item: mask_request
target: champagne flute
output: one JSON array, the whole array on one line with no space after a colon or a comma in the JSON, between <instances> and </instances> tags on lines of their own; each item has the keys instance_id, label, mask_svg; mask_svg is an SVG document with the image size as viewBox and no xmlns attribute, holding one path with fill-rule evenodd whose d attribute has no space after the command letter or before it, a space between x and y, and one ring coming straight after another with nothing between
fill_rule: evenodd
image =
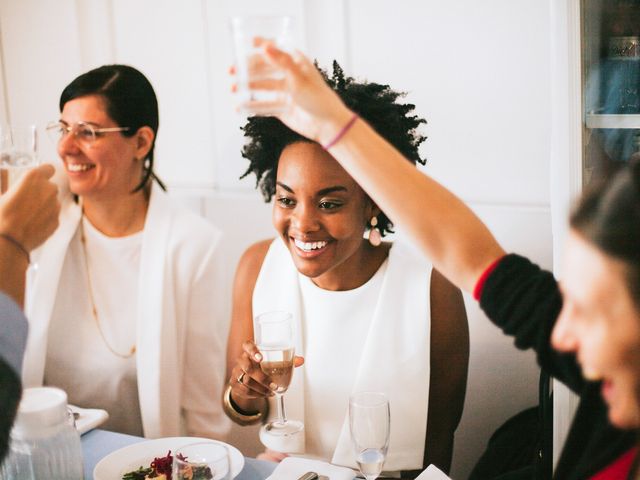
<instances>
[{"instance_id":1,"label":"champagne flute","mask_svg":"<svg viewBox=\"0 0 640 480\"><path fill-rule=\"evenodd\" d=\"M0 194L5 193L13 183L15 183L25 171L38 165L37 152L37 131L35 125L31 125L22 127L14 126L0 126Z\"/></svg>"},{"instance_id":2,"label":"champagne flute","mask_svg":"<svg viewBox=\"0 0 640 480\"><path fill-rule=\"evenodd\" d=\"M359 392L351 396L349 402L349 421L351 437L360 471L367 480L375 480L381 473L388 449L390 433L390 409L388 400L385 394L376 392Z\"/></svg>"},{"instance_id":3,"label":"champagne flute","mask_svg":"<svg viewBox=\"0 0 640 480\"><path fill-rule=\"evenodd\" d=\"M269 434L279 436L288 436L301 431L304 427L301 422L287 419L284 404L284 394L287 390L293 376L295 350L294 339L294 328L292 315L287 312L276 311L260 314L254 318L254 332L255 342L262 355L262 360L260 364L262 370L276 386L275 392L277 403L277 419L264 425L265 431Z\"/></svg>"},{"instance_id":4,"label":"champagne flute","mask_svg":"<svg viewBox=\"0 0 640 480\"><path fill-rule=\"evenodd\" d=\"M214 441L202 442L186 445L176 450L174 456L172 466L172 478L175 480L231 480L230 456L226 446Z\"/></svg>"}]
</instances>

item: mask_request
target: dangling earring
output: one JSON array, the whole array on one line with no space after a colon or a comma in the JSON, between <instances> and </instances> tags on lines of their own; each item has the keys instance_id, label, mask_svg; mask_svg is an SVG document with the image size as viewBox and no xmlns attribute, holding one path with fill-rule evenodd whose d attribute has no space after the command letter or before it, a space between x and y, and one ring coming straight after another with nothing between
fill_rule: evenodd
<instances>
[{"instance_id":1,"label":"dangling earring","mask_svg":"<svg viewBox=\"0 0 640 480\"><path fill-rule=\"evenodd\" d=\"M369 223L370 228L368 236L369 241L372 246L376 247L380 245L382 241L381 233L379 229L377 228L378 220L376 216L373 216Z\"/></svg>"}]
</instances>

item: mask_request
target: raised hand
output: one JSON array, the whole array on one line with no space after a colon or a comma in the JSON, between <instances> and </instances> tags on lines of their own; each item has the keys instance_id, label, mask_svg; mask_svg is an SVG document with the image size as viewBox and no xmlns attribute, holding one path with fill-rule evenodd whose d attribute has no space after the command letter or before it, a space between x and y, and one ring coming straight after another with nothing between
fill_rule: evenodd
<instances>
[{"instance_id":1,"label":"raised hand","mask_svg":"<svg viewBox=\"0 0 640 480\"><path fill-rule=\"evenodd\" d=\"M58 217L60 209L60 204L57 198L58 186L49 180L54 174L53 165L44 164L37 167L30 169L4 194L0 198L0 233L9 236L21 245L26 251L30 251L39 246L54 232L58 225Z\"/></svg>"},{"instance_id":2,"label":"raised hand","mask_svg":"<svg viewBox=\"0 0 640 480\"><path fill-rule=\"evenodd\" d=\"M0 197L0 290L11 296L20 305L24 304L25 272L30 260L29 252L44 242L57 229L60 204L57 198L58 187L49 180L54 172L54 167L45 164L28 170L9 190Z\"/></svg>"},{"instance_id":3,"label":"raised hand","mask_svg":"<svg viewBox=\"0 0 640 480\"><path fill-rule=\"evenodd\" d=\"M284 78L276 80L272 78L253 81L249 84L250 89L281 92L286 99L284 107L276 116L290 128L312 140L316 141L323 145L335 137L336 133L348 122L352 114L335 92L327 85L312 61L299 51L292 55L274 46L272 42L256 39L256 44L262 46L264 53L255 60L261 62L265 59L284 72ZM269 103L256 101L249 104L249 108L254 110L267 109L271 107Z\"/></svg>"}]
</instances>

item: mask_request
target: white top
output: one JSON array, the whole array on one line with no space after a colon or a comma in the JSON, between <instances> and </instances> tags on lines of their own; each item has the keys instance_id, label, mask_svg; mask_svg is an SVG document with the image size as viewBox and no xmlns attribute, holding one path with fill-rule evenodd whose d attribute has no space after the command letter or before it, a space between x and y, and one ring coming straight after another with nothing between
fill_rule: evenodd
<instances>
[{"instance_id":1,"label":"white top","mask_svg":"<svg viewBox=\"0 0 640 480\"><path fill-rule=\"evenodd\" d=\"M264 260L253 292L252 305L254 315L273 310L290 311L296 321L296 352L305 357L305 364L295 370L285 401L288 418L305 422L305 433L302 443L292 439L290 451L321 458L334 464L357 468L348 425L348 396L359 391L376 391L385 393L389 399L391 412L391 429L389 450L384 471L408 470L422 468L427 419L430 372L430 287L431 265L404 244L395 241L387 260L368 282L355 290L343 292L326 292L312 285L308 279L301 278L282 239L277 238L272 244ZM276 408L272 401L269 416L275 416Z\"/></svg>"},{"instance_id":2,"label":"white top","mask_svg":"<svg viewBox=\"0 0 640 480\"><path fill-rule=\"evenodd\" d=\"M332 458L344 420L344 407L348 404L352 386L355 382L357 371L352 368L345 368L346 365L357 365L362 354L364 344L373 316L376 304L375 299L379 296L387 264L386 260L370 280L358 288L347 291L328 291L317 286L307 277L299 275L302 298L304 320L305 384L305 408L306 450L324 459Z\"/></svg>"},{"instance_id":3,"label":"white top","mask_svg":"<svg viewBox=\"0 0 640 480\"><path fill-rule=\"evenodd\" d=\"M226 292L224 272L220 267L219 250L220 232L206 220L183 207L155 185L152 189L142 239L136 301L137 307L135 326L137 350L135 356L139 400L144 436L148 438L170 437L183 435L224 439L231 423L222 410L221 398L225 382L225 344L228 333L228 315L224 314L225 302L221 292ZM28 279L26 305L30 326L22 374L24 387L43 385L51 322L63 265L72 241L77 233L81 216L80 208L69 195L63 198L58 230L32 255L39 268ZM74 295L78 298L85 293L75 289ZM116 285L121 293L129 287ZM69 337L74 333L67 329Z\"/></svg>"},{"instance_id":4,"label":"white top","mask_svg":"<svg viewBox=\"0 0 640 480\"><path fill-rule=\"evenodd\" d=\"M142 437L143 431L137 388L136 357L122 358L114 354L109 348L126 356L136 342L136 325L138 286L142 232L129 236L114 238L103 235L84 216L81 226L72 238L64 262L51 322L45 371L45 384L57 386L68 392L70 403L86 408L102 408L111 415L103 428ZM89 272L99 327L93 315L87 272ZM81 228L85 231L87 265L81 242Z\"/></svg>"}]
</instances>

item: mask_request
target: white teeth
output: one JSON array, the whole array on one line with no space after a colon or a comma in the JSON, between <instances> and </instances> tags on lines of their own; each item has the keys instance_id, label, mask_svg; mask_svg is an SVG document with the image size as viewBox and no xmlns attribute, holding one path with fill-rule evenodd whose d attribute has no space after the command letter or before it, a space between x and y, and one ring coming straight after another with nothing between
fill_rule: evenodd
<instances>
[{"instance_id":1,"label":"white teeth","mask_svg":"<svg viewBox=\"0 0 640 480\"><path fill-rule=\"evenodd\" d=\"M72 172L83 172L93 168L93 165L89 164L76 164L68 163L67 165L67 169Z\"/></svg>"},{"instance_id":2,"label":"white teeth","mask_svg":"<svg viewBox=\"0 0 640 480\"><path fill-rule=\"evenodd\" d=\"M294 239L294 242L297 247L304 251L310 251L320 249L326 246L328 242L324 241L314 242L303 242L297 239Z\"/></svg>"}]
</instances>

